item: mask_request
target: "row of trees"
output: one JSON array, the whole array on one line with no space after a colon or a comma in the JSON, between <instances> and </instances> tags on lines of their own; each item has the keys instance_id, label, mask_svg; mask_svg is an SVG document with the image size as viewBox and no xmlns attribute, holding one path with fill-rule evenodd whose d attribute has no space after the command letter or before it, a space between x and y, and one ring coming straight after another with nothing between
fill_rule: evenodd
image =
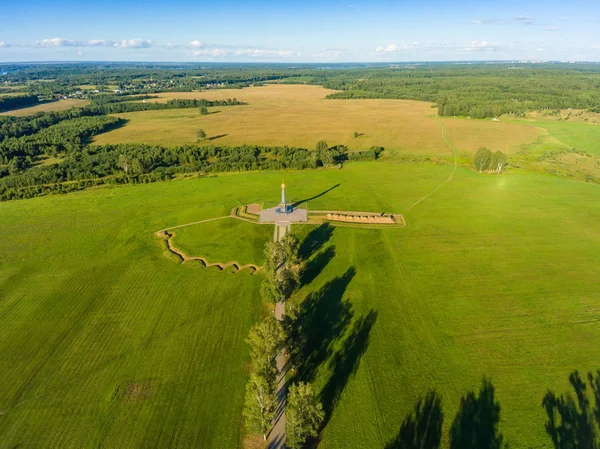
<instances>
[{"instance_id":1,"label":"row of trees","mask_svg":"<svg viewBox=\"0 0 600 449\"><path fill-rule=\"evenodd\" d=\"M488 173L500 174L507 162L507 156L501 151L493 152L487 148L480 148L476 153L473 160L474 167L481 173L487 170Z\"/></svg>"},{"instance_id":2,"label":"row of trees","mask_svg":"<svg viewBox=\"0 0 600 449\"><path fill-rule=\"evenodd\" d=\"M252 328L246 341L250 345L251 371L247 386L244 413L248 432L262 434L265 440L275 421L283 410L277 410L277 376L276 355L289 341L291 333L277 320L270 315ZM298 240L291 234L287 234L282 240L268 243L265 248L265 277L261 286L261 294L266 301L273 303L285 300L299 284L302 267L299 251L300 247ZM299 382L291 385L288 391L286 412L286 446L292 449L300 449L308 439L316 437L319 431L325 416L322 406L317 399L309 383Z\"/></svg>"}]
</instances>

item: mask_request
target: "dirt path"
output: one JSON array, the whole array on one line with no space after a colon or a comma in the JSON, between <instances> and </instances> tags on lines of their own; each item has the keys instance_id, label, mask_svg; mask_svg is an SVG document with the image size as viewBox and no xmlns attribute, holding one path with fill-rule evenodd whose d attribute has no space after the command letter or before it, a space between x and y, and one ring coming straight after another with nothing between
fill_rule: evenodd
<instances>
[{"instance_id":1,"label":"dirt path","mask_svg":"<svg viewBox=\"0 0 600 449\"><path fill-rule=\"evenodd\" d=\"M452 171L447 180L439 185L432 191L420 199L409 207L408 211L419 204L430 196L437 192L439 189L452 180L457 168L457 150L450 142L447 138L445 130L443 123L438 120L439 125L440 124L442 132L442 136L447 145L451 148L454 156L454 167Z\"/></svg>"},{"instance_id":2,"label":"dirt path","mask_svg":"<svg viewBox=\"0 0 600 449\"><path fill-rule=\"evenodd\" d=\"M238 261L222 262L210 262L205 258L197 256L189 256L180 249L175 246L172 240L176 233L163 230L156 233L158 236L165 240L167 248L169 251L180 259L182 263L193 260L200 261L204 267L216 267L223 270L229 267L234 267L234 274L244 269L249 269L253 271L253 274L263 269L263 267L258 265L250 264L241 265ZM188 226L186 225L181 225L179 227ZM223 219L228 217L219 217ZM205 221L211 221L210 219Z\"/></svg>"},{"instance_id":3,"label":"dirt path","mask_svg":"<svg viewBox=\"0 0 600 449\"><path fill-rule=\"evenodd\" d=\"M286 440L285 429L285 411L287 391L286 376L286 368L287 360L285 355L286 351L282 349L276 358L276 363L278 372L277 401L276 413L273 428L269 435L269 449L284 449ZM291 224L287 223L275 223L274 241L281 240L289 230ZM276 319L281 321L285 313L285 302L282 300L275 304L274 314Z\"/></svg>"}]
</instances>

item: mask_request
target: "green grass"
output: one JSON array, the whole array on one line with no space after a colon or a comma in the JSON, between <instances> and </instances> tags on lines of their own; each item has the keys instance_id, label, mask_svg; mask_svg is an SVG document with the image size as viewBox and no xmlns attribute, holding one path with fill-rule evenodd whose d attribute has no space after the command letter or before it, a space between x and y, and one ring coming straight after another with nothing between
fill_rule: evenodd
<instances>
[{"instance_id":1,"label":"green grass","mask_svg":"<svg viewBox=\"0 0 600 449\"><path fill-rule=\"evenodd\" d=\"M502 408L500 429L513 447L551 447L545 432L541 400L547 388L566 391L569 373L576 368L585 371L599 367L600 319L598 272L600 265L600 191L596 185L536 174L481 175L459 167L452 181L409 212L410 206L446 179L453 167L372 162L347 164L343 169L285 173L289 201L310 198L337 184L341 185L309 203L309 209L370 210L405 213L407 229L369 230L337 227L327 245L335 245L335 255L312 282L293 297L296 302L354 266L356 273L342 295L352 305L355 320L372 310L378 313L366 351L344 387L324 434L320 448L382 448L394 435L419 396L434 387L443 399L445 436L463 394L478 387L483 374L491 377ZM258 172L217 177L111 188L0 204L0 318L0 441L7 447L180 447L233 448L241 446L241 416L248 348L243 341L249 328L263 310L258 295L260 276L219 272L174 263L163 257L154 232L170 226L225 215L236 205L277 201L281 172ZM327 361L320 366L315 381L317 392L328 382L332 365ZM149 397L135 401L127 398L127 385L138 384L150 391ZM234 255L242 241L237 237L217 252ZM190 243L195 245L204 224L189 228ZM305 225L291 228L305 236L311 229ZM261 251L248 241L243 252ZM215 235L227 235L227 229L215 229ZM342 335L334 348L343 346Z\"/></svg>"},{"instance_id":2,"label":"green grass","mask_svg":"<svg viewBox=\"0 0 600 449\"><path fill-rule=\"evenodd\" d=\"M264 265L263 249L266 242L273 239L273 226L265 225L258 225L231 218L221 220L213 221L182 228L175 230L174 243L188 255L205 257L210 262L225 262L236 261L242 265L249 264Z\"/></svg>"},{"instance_id":3,"label":"green grass","mask_svg":"<svg viewBox=\"0 0 600 449\"><path fill-rule=\"evenodd\" d=\"M519 120L514 123L525 123L546 129L551 135L569 147L588 152L596 155L600 155L600 125L581 122L557 121L527 121Z\"/></svg>"}]
</instances>

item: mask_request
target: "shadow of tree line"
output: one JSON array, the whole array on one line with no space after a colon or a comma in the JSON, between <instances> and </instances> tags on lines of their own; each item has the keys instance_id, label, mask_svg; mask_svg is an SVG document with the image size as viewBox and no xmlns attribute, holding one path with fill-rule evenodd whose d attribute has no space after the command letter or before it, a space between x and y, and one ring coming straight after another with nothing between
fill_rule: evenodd
<instances>
[{"instance_id":1,"label":"shadow of tree line","mask_svg":"<svg viewBox=\"0 0 600 449\"><path fill-rule=\"evenodd\" d=\"M327 424L348 382L359 366L360 361L369 346L370 333L377 319L377 312L373 310L357 318L349 301L342 299L346 290L356 274L356 268L350 267L345 273L329 281L319 290L308 295L296 309L291 310L284 323L288 328L288 346L292 360L296 361L292 381L312 382L319 368L326 362L331 374L319 395L325 414L324 426ZM577 370L568 377L576 398L569 394L565 396L548 391L542 403L548 418L546 430L556 449L600 449L598 430L600 426L600 369L595 374L589 372L588 379L595 404L587 396L587 384ZM478 394L471 390L461 398L459 409L450 427L449 449L502 449L504 439L499 427L501 406L495 397L495 389L491 381L484 377ZM437 449L441 445L443 420L442 400L434 389L418 400L412 412L405 417L396 436L386 445L384 449ZM301 284L306 285L312 282L335 256L335 245L325 246L332 237L334 228L326 223L313 229L301 243L299 253L305 264L301 277ZM315 447L319 440L308 443Z\"/></svg>"},{"instance_id":2,"label":"shadow of tree line","mask_svg":"<svg viewBox=\"0 0 600 449\"><path fill-rule=\"evenodd\" d=\"M327 424L348 382L359 366L360 361L369 344L370 333L377 319L377 312L372 310L357 319L349 301L342 299L346 289L356 274L355 267L350 267L345 273L327 282L321 289L308 295L303 302L286 317L289 334L288 346L292 360L298 360L292 381L312 382L319 368L327 361L331 375L319 395L325 412L324 426ZM600 369L595 374L587 373L594 400L594 406L587 395L587 384L577 370L568 377L575 394L575 400L569 393L565 396L548 391L542 403L547 415L546 431L556 449L600 449L598 430L600 426ZM504 439L499 427L501 406L495 397L495 389L490 379L484 377L477 395L473 390L462 397L458 411L451 425L449 436L450 449L502 449ZM412 412L405 417L395 438L386 445L384 449L436 449L441 446L443 418L441 398L434 389L418 400ZM333 235L334 228L326 223L312 230L301 243L299 253L306 265L301 275L301 284L306 285L312 282L335 256L335 245L324 247ZM319 441L312 441L308 446L316 446Z\"/></svg>"},{"instance_id":3,"label":"shadow of tree line","mask_svg":"<svg viewBox=\"0 0 600 449\"><path fill-rule=\"evenodd\" d=\"M457 414L452 423L450 431L450 449L498 449L502 447L503 436L498 429L500 417L500 404L495 399L495 390L490 380L484 378L478 395L471 391L462 397ZM431 390L415 404L414 409L404 420L396 437L386 445L384 449L436 449L440 447L442 436L443 413L441 399L435 390Z\"/></svg>"},{"instance_id":4,"label":"shadow of tree line","mask_svg":"<svg viewBox=\"0 0 600 449\"><path fill-rule=\"evenodd\" d=\"M358 317L350 302L343 297L356 272L355 267L349 267L344 273L328 281L319 289L308 294L302 302L289 308L283 322L287 337L286 347L290 356L289 361L294 364L290 382L313 382L321 366L327 366L330 376L319 393L319 398L325 413L324 427L328 422L339 399L351 377L359 367L360 360L368 348L370 333L377 319L377 312L373 310ZM305 261L305 266L301 274L301 284L306 285L312 282L323 270L335 256L335 246L327 245L333 234L334 228L326 223L313 229L301 243L299 251L301 259ZM318 442L314 441L309 443L313 445Z\"/></svg>"}]
</instances>

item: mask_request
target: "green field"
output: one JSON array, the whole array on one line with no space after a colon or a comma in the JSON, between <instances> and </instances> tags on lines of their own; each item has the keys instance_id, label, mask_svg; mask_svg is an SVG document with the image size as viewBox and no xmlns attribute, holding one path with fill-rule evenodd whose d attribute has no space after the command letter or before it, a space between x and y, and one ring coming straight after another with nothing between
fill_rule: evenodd
<instances>
[{"instance_id":1,"label":"green field","mask_svg":"<svg viewBox=\"0 0 600 449\"><path fill-rule=\"evenodd\" d=\"M575 148L581 150L600 156L600 125L596 124L590 124L582 122L552 121L536 121L532 123L537 127L545 128L552 136L571 148Z\"/></svg>"},{"instance_id":2,"label":"green field","mask_svg":"<svg viewBox=\"0 0 600 449\"><path fill-rule=\"evenodd\" d=\"M290 201L312 197L340 183L326 194L308 202L311 209L370 210L405 214L407 228L371 230L337 227L322 249L332 260L315 254L312 281L291 300L300 303L310 293L327 308L346 301L354 316L349 325L330 338L334 350L346 347L350 324L371 312L378 314L368 336L340 368L334 356L323 361L314 377L317 391L327 386L333 369L339 396L319 448L381 448L396 434L405 415L428 389L435 388L443 399L445 438L463 393L478 388L482 375L491 376L502 408L500 429L512 447L550 447L541 402L546 389L567 390L568 374L575 368L585 371L598 368L600 301L600 192L597 185L521 172L489 177L459 167L452 181L413 209L412 205L446 179L453 167L371 162L347 164L343 169L285 173ZM0 245L0 437L3 447L176 447L237 448L243 441L242 409L248 352L244 339L252 323L265 311L258 294L261 276L214 271L165 259L155 230L228 214L234 205L277 201L281 172L257 172L105 189L0 204L0 227L5 233ZM270 231L237 224L230 245L201 240L208 228L220 240L231 233L226 220L187 228L176 237L187 250L217 257L259 255ZM337 315L326 315L324 334L330 333ZM305 236L311 228L297 226L291 230ZM333 279L335 288L320 289ZM354 269L355 275L339 278Z\"/></svg>"},{"instance_id":3,"label":"green field","mask_svg":"<svg viewBox=\"0 0 600 449\"><path fill-rule=\"evenodd\" d=\"M266 225L258 225L231 218L214 221L194 225L174 230L175 234L174 243L179 248L187 255L204 257L210 262L225 262L235 261L243 265L248 264L263 265L264 261L263 249L266 242L273 238L273 227Z\"/></svg>"}]
</instances>

